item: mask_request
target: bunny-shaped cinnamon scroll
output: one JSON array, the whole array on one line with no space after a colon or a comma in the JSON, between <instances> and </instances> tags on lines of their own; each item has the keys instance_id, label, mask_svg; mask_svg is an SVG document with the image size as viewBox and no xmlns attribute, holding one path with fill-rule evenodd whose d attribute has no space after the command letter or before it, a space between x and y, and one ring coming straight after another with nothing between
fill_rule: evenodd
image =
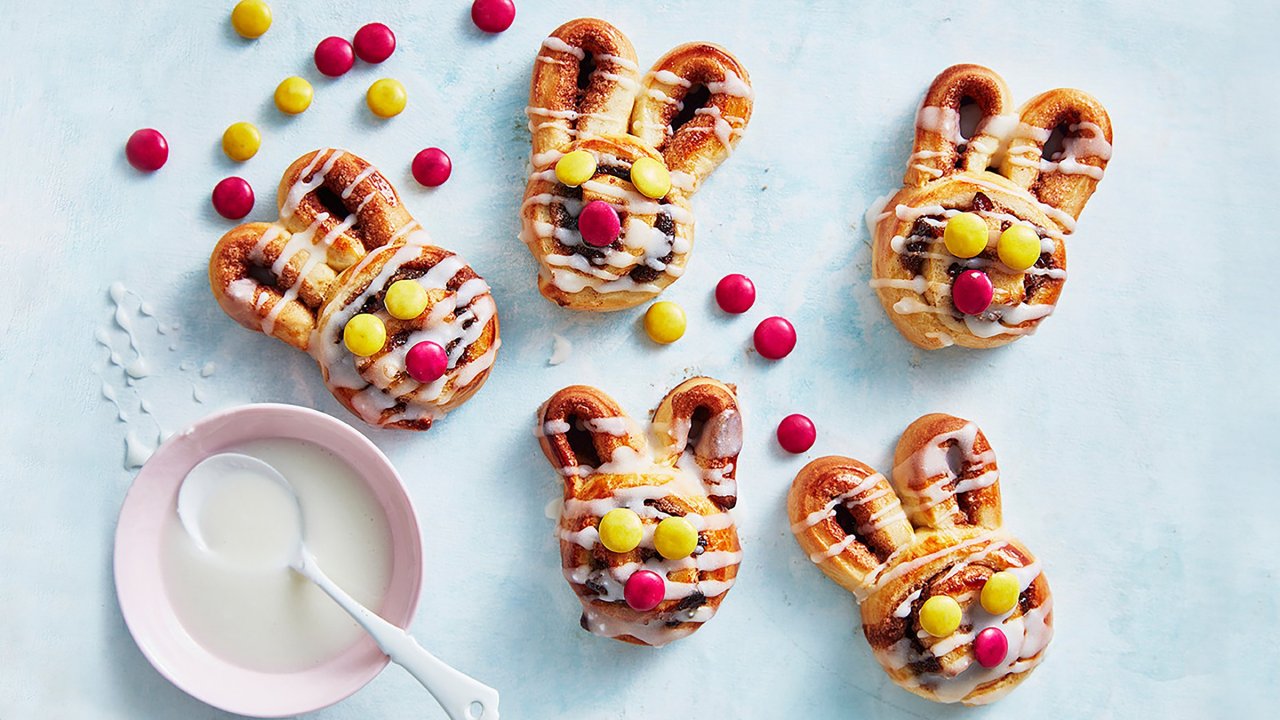
<instances>
[{"instance_id":1,"label":"bunny-shaped cinnamon scroll","mask_svg":"<svg viewBox=\"0 0 1280 720\"><path fill-rule=\"evenodd\" d=\"M655 296L682 275L693 243L694 221L689 199L701 184L732 151L750 119L754 97L746 70L724 48L708 43L685 44L672 49L641 77L633 45L621 31L603 20L585 18L566 22L543 42L534 65L527 113L532 137L532 174L523 200L521 237L540 264L539 287L545 297L563 306L578 310L607 311L633 307ZM598 202L594 210L606 215L607 230L588 233L582 210ZM568 170L559 163L562 158L579 163Z\"/></svg>"},{"instance_id":2,"label":"bunny-shaped cinnamon scroll","mask_svg":"<svg viewBox=\"0 0 1280 720\"><path fill-rule=\"evenodd\" d=\"M436 246L409 213L387 179L365 160L343 150L325 149L304 154L286 170L278 190L279 221L271 223L248 223L232 229L221 238L211 256L209 270L210 285L221 308L242 326L271 335L315 357L331 392L342 404L370 425L424 431L447 411L467 401L485 382L500 344L496 308L488 286L461 257Z\"/></svg>"},{"instance_id":3,"label":"bunny-shaped cinnamon scroll","mask_svg":"<svg viewBox=\"0 0 1280 720\"><path fill-rule=\"evenodd\" d=\"M888 199L881 214L869 213L874 243L871 284L895 325L908 340L926 350L955 344L977 348L999 347L1032 332L1053 310L1067 275L1064 242L1103 174L1111 155L1112 130L1108 114L1096 98L1075 89L1056 89L1037 95L1013 113L1009 90L1000 75L978 65L956 65L941 72L929 89L917 114L914 147L904 179L904 188ZM961 118L971 102L980 116L971 138L961 134ZM1055 129L1063 133L1060 150L1050 146Z\"/></svg>"},{"instance_id":4,"label":"bunny-shaped cinnamon scroll","mask_svg":"<svg viewBox=\"0 0 1280 720\"><path fill-rule=\"evenodd\" d=\"M713 616L736 577L742 553L730 509L737 503L736 464L744 437L734 387L703 376L686 381L671 391L655 410L649 436L605 393L587 386L570 386L554 394L539 410L538 431L543 452L564 479L564 502L558 525L563 572L583 605L581 625L595 634L635 644L660 646L693 633Z\"/></svg>"},{"instance_id":5,"label":"bunny-shaped cinnamon scroll","mask_svg":"<svg viewBox=\"0 0 1280 720\"><path fill-rule=\"evenodd\" d=\"M885 670L898 685L929 700L975 705L996 701L1029 675L1041 661L1052 634L1052 596L1039 562L1023 545L1002 530L998 473L994 455L983 433L973 423L945 414L930 414L915 421L904 432L896 450L891 482L858 460L834 456L817 459L801 470L790 489L788 509L794 535L813 563L859 599L864 634Z\"/></svg>"}]
</instances>

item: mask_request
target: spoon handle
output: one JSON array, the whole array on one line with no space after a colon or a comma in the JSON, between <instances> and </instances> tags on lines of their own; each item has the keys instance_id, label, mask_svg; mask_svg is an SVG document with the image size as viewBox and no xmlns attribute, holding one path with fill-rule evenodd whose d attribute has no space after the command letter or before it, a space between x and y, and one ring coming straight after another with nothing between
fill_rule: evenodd
<instances>
[{"instance_id":1,"label":"spoon handle","mask_svg":"<svg viewBox=\"0 0 1280 720\"><path fill-rule=\"evenodd\" d=\"M409 633L380 617L350 596L321 570L310 553L304 553L301 564L295 569L314 583L340 606L367 631L381 649L394 662L404 668L428 690L452 720L499 720L498 706L499 696L497 691L450 666L426 650Z\"/></svg>"}]
</instances>

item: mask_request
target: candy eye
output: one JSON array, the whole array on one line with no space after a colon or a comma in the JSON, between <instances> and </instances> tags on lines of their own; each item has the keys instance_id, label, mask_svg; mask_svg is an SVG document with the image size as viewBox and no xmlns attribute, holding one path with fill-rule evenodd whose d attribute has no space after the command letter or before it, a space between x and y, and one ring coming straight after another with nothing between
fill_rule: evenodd
<instances>
[{"instance_id":1,"label":"candy eye","mask_svg":"<svg viewBox=\"0 0 1280 720\"><path fill-rule=\"evenodd\" d=\"M949 252L959 258L972 258L981 253L987 246L989 233L986 221L976 213L967 212L953 216L947 221L944 233L944 243Z\"/></svg>"},{"instance_id":2,"label":"candy eye","mask_svg":"<svg viewBox=\"0 0 1280 720\"><path fill-rule=\"evenodd\" d=\"M368 357L373 355L383 348L387 337L386 329L382 320L374 314L362 313L351 318L344 328L343 335L345 346L354 354L361 357Z\"/></svg>"},{"instance_id":3,"label":"candy eye","mask_svg":"<svg viewBox=\"0 0 1280 720\"><path fill-rule=\"evenodd\" d=\"M1014 574L1008 571L1002 571L994 574L987 580L981 591L980 602L985 611L994 615L1002 615L1011 611L1017 603L1021 590L1018 580Z\"/></svg>"},{"instance_id":4,"label":"candy eye","mask_svg":"<svg viewBox=\"0 0 1280 720\"><path fill-rule=\"evenodd\" d=\"M1039 258L1041 251L1041 241L1035 230L1026 225L1014 224L1003 231L999 237L997 245L997 252L1001 262L1016 271L1023 271L1033 266Z\"/></svg>"},{"instance_id":5,"label":"candy eye","mask_svg":"<svg viewBox=\"0 0 1280 720\"><path fill-rule=\"evenodd\" d=\"M686 557L693 553L697 547L698 541L698 534L692 523L682 517L668 517L660 522L655 530L654 543L656 549L665 559L678 559Z\"/></svg>"},{"instance_id":6,"label":"candy eye","mask_svg":"<svg viewBox=\"0 0 1280 720\"><path fill-rule=\"evenodd\" d=\"M597 167L597 160L593 154L584 150L576 150L566 154L556 163L555 174L558 180L565 185L571 187L577 187L589 180L595 175Z\"/></svg>"},{"instance_id":7,"label":"candy eye","mask_svg":"<svg viewBox=\"0 0 1280 720\"><path fill-rule=\"evenodd\" d=\"M959 628L962 618L962 612L958 602L954 598L944 595L930 597L922 606L919 612L919 621L922 628L930 635L936 637L945 637L955 632Z\"/></svg>"},{"instance_id":8,"label":"candy eye","mask_svg":"<svg viewBox=\"0 0 1280 720\"><path fill-rule=\"evenodd\" d=\"M671 179L669 171L662 162L649 157L641 157L632 164L631 173L631 181L642 194L653 199L664 198L671 188Z\"/></svg>"},{"instance_id":9,"label":"candy eye","mask_svg":"<svg viewBox=\"0 0 1280 720\"><path fill-rule=\"evenodd\" d=\"M633 511L626 508L617 508L606 513L599 523L598 528L601 543L610 551L622 553L631 551L640 544L643 534L643 528L641 518Z\"/></svg>"}]
</instances>

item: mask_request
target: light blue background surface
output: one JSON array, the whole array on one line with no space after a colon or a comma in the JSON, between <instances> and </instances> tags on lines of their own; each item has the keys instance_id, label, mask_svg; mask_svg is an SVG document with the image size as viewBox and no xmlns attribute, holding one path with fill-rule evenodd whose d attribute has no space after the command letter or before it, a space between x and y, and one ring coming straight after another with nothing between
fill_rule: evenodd
<instances>
[{"instance_id":1,"label":"light blue background surface","mask_svg":"<svg viewBox=\"0 0 1280 720\"><path fill-rule=\"evenodd\" d=\"M415 630L438 654L502 690L504 718L796 717L1198 717L1265 714L1277 702L1276 466L1278 462L1274 232L1279 6L1269 2L888 3L666 2L521 2L515 27L496 38L477 33L462 2L273 2L275 25L259 42L240 41L229 28L230 0L156 7L151 2L3 3L0 123L3 133L0 464L0 718L224 718L166 683L141 657L118 615L109 563L116 513L132 475L122 469L125 428L98 392L102 381L124 385L93 333L111 326L106 286L120 279L181 330L165 338L141 320L139 338L155 372L122 395L134 429L148 431L134 409L142 396L168 431L239 402L283 401L319 408L354 422L329 396L308 356L234 325L212 302L204 273L209 250L230 224L211 212L207 194L221 176L242 173L259 192L252 220L270 219L280 171L313 147L342 145L380 165L439 244L462 253L491 284L501 311L503 350L487 387L429 434L368 433L401 469L423 519L428 578ZM654 347L638 331L639 310L607 315L572 314L543 301L534 288L535 263L516 237L528 142L524 116L529 72L539 41L561 21L584 14L605 15L633 38L643 67L672 45L705 38L738 53L756 85L756 112L739 149L695 198L699 239L687 274L664 295L689 310L689 335L673 347ZM785 491L806 458L847 453L887 470L898 432L918 414L944 410L978 421L1001 459L1006 523L1042 558L1054 591L1057 634L1047 662L1006 700L984 711L934 706L889 684L856 628L854 601L806 560L786 528ZM868 287L867 205L900 184L915 108L934 73L957 61L983 62L1005 75L1018 101L1052 86L1081 86L1108 106L1115 128L1115 157L1069 246L1071 276L1057 311L1036 336L997 351L919 353L898 336ZM692 372L737 383L748 422L737 515L746 555L738 582L715 620L691 638L659 651L624 646L582 633L543 507L560 490L531 433L534 408L554 390L577 381L601 386L639 416ZM320 79L309 59L316 41L375 19L394 27L400 47L387 64ZM322 718L444 717L411 678L394 668ZM770 313L791 317L801 338L794 355L775 365L746 352L753 324ZM163 129L173 149L167 166L151 177L134 172L122 157L125 138L144 125ZM760 298L745 318L716 312L710 289L728 271L754 277ZM391 122L372 119L362 101L369 82L389 74L408 86L409 109ZM795 410L812 416L821 435L804 458L785 456L771 439L778 419ZM221 129L237 119L257 122L266 137L259 156L235 167L217 150ZM407 170L414 151L443 146L455 160L454 178L434 192L415 186ZM295 72L315 82L316 102L304 116L285 118L270 103L275 84ZM552 332L574 342L569 362L548 368ZM183 361L218 365L211 378L179 369Z\"/></svg>"}]
</instances>

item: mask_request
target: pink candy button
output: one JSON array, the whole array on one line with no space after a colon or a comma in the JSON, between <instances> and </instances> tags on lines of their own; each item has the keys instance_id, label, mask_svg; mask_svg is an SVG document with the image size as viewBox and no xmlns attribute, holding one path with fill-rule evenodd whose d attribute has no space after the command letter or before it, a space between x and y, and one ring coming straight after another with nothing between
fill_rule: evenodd
<instances>
[{"instance_id":1,"label":"pink candy button","mask_svg":"<svg viewBox=\"0 0 1280 720\"><path fill-rule=\"evenodd\" d=\"M421 184L427 187L436 187L446 182L451 175L452 165L450 157L441 148L434 147L421 150L413 159L411 168L414 178Z\"/></svg>"},{"instance_id":2,"label":"pink candy button","mask_svg":"<svg viewBox=\"0 0 1280 720\"><path fill-rule=\"evenodd\" d=\"M383 23L370 23L361 27L354 36L354 54L365 62L375 64L383 62L392 55L396 47L396 41L394 33Z\"/></svg>"},{"instance_id":3,"label":"pink candy button","mask_svg":"<svg viewBox=\"0 0 1280 720\"><path fill-rule=\"evenodd\" d=\"M421 383L428 383L433 382L443 376L447 368L448 358L443 346L431 341L423 341L415 344L408 352L405 359L406 371L415 380Z\"/></svg>"},{"instance_id":4,"label":"pink candy button","mask_svg":"<svg viewBox=\"0 0 1280 720\"><path fill-rule=\"evenodd\" d=\"M804 453L812 447L816 439L816 427L810 419L800 414L793 414L787 416L780 422L776 433L779 444L788 452L795 454Z\"/></svg>"},{"instance_id":5,"label":"pink candy button","mask_svg":"<svg viewBox=\"0 0 1280 720\"><path fill-rule=\"evenodd\" d=\"M607 202L595 200L588 203L581 211L578 218L578 227L583 240L588 244L594 247L607 247L616 241L620 233L620 221L616 211Z\"/></svg>"},{"instance_id":6,"label":"pink candy button","mask_svg":"<svg viewBox=\"0 0 1280 720\"><path fill-rule=\"evenodd\" d=\"M225 218L235 220L245 217L253 208L255 201L254 193L248 182L240 177L232 176L224 179L217 184L212 193L212 204L216 212Z\"/></svg>"},{"instance_id":7,"label":"pink candy button","mask_svg":"<svg viewBox=\"0 0 1280 720\"><path fill-rule=\"evenodd\" d=\"M768 359L780 359L788 355L795 347L797 340L795 329L789 321L781 317L775 316L764 319L757 327L754 332L753 339L755 348L760 355Z\"/></svg>"},{"instance_id":8,"label":"pink candy button","mask_svg":"<svg viewBox=\"0 0 1280 720\"><path fill-rule=\"evenodd\" d=\"M952 283L952 300L956 309L965 314L976 315L985 312L992 302L994 290L991 279L985 272L978 270L968 270L959 274Z\"/></svg>"},{"instance_id":9,"label":"pink candy button","mask_svg":"<svg viewBox=\"0 0 1280 720\"><path fill-rule=\"evenodd\" d=\"M980 632L975 639L973 644L975 656L981 666L988 668L995 667L1003 663L1008 651L1008 640L1003 630L997 627L990 627Z\"/></svg>"},{"instance_id":10,"label":"pink candy button","mask_svg":"<svg viewBox=\"0 0 1280 720\"><path fill-rule=\"evenodd\" d=\"M471 17L475 25L481 30L488 33L497 33L502 32L509 28L514 21L516 10L513 0L474 0L471 10Z\"/></svg>"},{"instance_id":11,"label":"pink candy button","mask_svg":"<svg viewBox=\"0 0 1280 720\"><path fill-rule=\"evenodd\" d=\"M642 612L652 610L662 602L665 596L665 582L662 577L653 571L645 570L639 570L631 575L624 588L624 599L631 608Z\"/></svg>"},{"instance_id":12,"label":"pink candy button","mask_svg":"<svg viewBox=\"0 0 1280 720\"><path fill-rule=\"evenodd\" d=\"M157 170L164 165L167 160L169 150L166 138L157 130L150 128L136 130L128 139L125 150L127 160L135 169L145 172L151 172Z\"/></svg>"},{"instance_id":13,"label":"pink candy button","mask_svg":"<svg viewBox=\"0 0 1280 720\"><path fill-rule=\"evenodd\" d=\"M733 314L740 314L746 312L754 303L756 296L756 290L753 283L747 276L740 274L730 274L721 279L715 289L715 298L722 311Z\"/></svg>"},{"instance_id":14,"label":"pink candy button","mask_svg":"<svg viewBox=\"0 0 1280 720\"><path fill-rule=\"evenodd\" d=\"M342 37L331 36L321 41L316 48L314 55L314 61L317 68L322 74L331 77L337 77L350 70L354 64L354 51L351 43Z\"/></svg>"}]
</instances>

